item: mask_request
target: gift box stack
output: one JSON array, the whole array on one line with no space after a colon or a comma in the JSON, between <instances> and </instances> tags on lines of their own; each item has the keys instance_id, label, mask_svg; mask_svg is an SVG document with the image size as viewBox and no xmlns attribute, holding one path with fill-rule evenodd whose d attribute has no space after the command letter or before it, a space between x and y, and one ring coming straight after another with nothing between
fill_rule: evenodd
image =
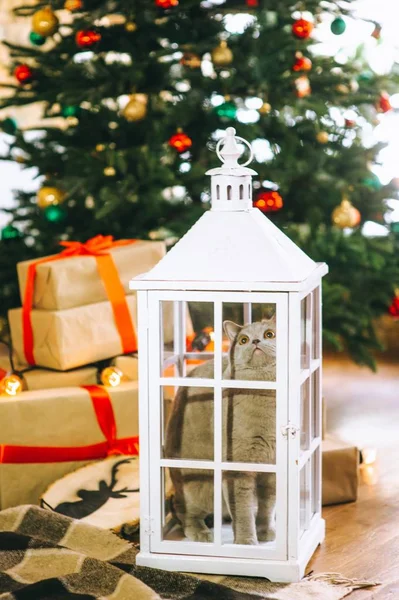
<instances>
[{"instance_id":1,"label":"gift box stack","mask_svg":"<svg viewBox=\"0 0 399 600\"><path fill-rule=\"evenodd\" d=\"M131 278L152 268L166 253L163 242L128 240L114 241L111 236L97 236L85 243L63 242L64 249L60 254L18 264L18 270L22 307L8 311L13 349L11 357L4 347L0 352L0 378L2 388L0 398L0 508L26 503L37 503L41 495L52 482L90 461L118 453L138 454L136 296L129 291L128 283ZM163 334L173 337L172 331Z\"/></svg>"}]
</instances>

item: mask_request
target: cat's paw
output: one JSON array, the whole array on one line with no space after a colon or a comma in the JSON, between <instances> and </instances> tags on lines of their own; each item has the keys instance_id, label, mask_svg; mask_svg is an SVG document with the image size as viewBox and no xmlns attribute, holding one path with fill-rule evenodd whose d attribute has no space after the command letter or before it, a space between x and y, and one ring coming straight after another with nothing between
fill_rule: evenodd
<instances>
[{"instance_id":1,"label":"cat's paw","mask_svg":"<svg viewBox=\"0 0 399 600\"><path fill-rule=\"evenodd\" d=\"M246 536L237 536L234 541L235 544L252 545L258 545L258 541L256 537Z\"/></svg>"},{"instance_id":2,"label":"cat's paw","mask_svg":"<svg viewBox=\"0 0 399 600\"><path fill-rule=\"evenodd\" d=\"M257 535L259 543L260 542L265 542L274 541L276 536L276 533L274 527L270 527L266 529L261 528L263 529L258 530Z\"/></svg>"},{"instance_id":3,"label":"cat's paw","mask_svg":"<svg viewBox=\"0 0 399 600\"><path fill-rule=\"evenodd\" d=\"M208 542L208 543L213 541L213 536L212 532L208 529L185 528L185 533L186 537L191 541L200 542Z\"/></svg>"}]
</instances>

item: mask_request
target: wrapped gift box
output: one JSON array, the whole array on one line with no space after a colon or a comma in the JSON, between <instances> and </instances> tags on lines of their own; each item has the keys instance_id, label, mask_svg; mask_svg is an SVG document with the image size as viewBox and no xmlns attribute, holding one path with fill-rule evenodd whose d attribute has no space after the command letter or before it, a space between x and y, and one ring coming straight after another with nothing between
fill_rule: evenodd
<instances>
[{"instance_id":1,"label":"wrapped gift box","mask_svg":"<svg viewBox=\"0 0 399 600\"><path fill-rule=\"evenodd\" d=\"M108 447L112 450L112 445L104 444L106 437L101 428L110 421L109 407L105 406L103 419L97 417L88 389L76 387L23 392L14 398L0 397L0 422L8 425L2 427L0 433L0 441L2 452L0 464L0 509L21 504L38 503L40 497L53 481L95 459L98 460L106 456ZM136 382L128 382L114 388L106 388L112 406L116 427L116 438L127 445L126 439L138 437L138 403ZM54 450L58 452L64 448L63 455L54 460ZM93 386L102 393L104 389L99 386ZM137 453L137 438L134 446ZM77 452L80 460L76 460Z\"/></svg>"},{"instance_id":2,"label":"wrapped gift box","mask_svg":"<svg viewBox=\"0 0 399 600\"><path fill-rule=\"evenodd\" d=\"M107 300L107 294L99 273L95 256L83 255L85 256L73 256L43 263L37 265L33 301L33 308L52 311L68 309L105 301ZM117 246L106 251L113 259L126 295L131 293L128 283L131 278L148 271L165 255L165 242L138 241L124 246ZM22 261L17 266L21 299L23 303L29 265L36 261Z\"/></svg>"},{"instance_id":3,"label":"wrapped gift box","mask_svg":"<svg viewBox=\"0 0 399 600\"><path fill-rule=\"evenodd\" d=\"M94 385L98 383L97 379L98 371L96 367L91 366L63 372L39 368L30 370L23 373L23 380L25 385L25 389L30 391L79 386L86 385Z\"/></svg>"},{"instance_id":4,"label":"wrapped gift box","mask_svg":"<svg viewBox=\"0 0 399 600\"><path fill-rule=\"evenodd\" d=\"M357 500L359 460L359 449L330 435L326 435L322 443L322 502L323 506L354 501Z\"/></svg>"},{"instance_id":5,"label":"wrapped gift box","mask_svg":"<svg viewBox=\"0 0 399 600\"><path fill-rule=\"evenodd\" d=\"M121 339L115 323L111 302L102 302L61 311L50 311L32 310L31 315L34 342L33 351L36 365L47 368L56 369L64 371L85 365L123 353ZM22 309L13 309L8 312L13 346L19 362L25 362L22 323ZM134 325L136 325L136 299L134 295L126 298L129 311Z\"/></svg>"},{"instance_id":6,"label":"wrapped gift box","mask_svg":"<svg viewBox=\"0 0 399 600\"><path fill-rule=\"evenodd\" d=\"M27 369L26 365L15 364L14 359L14 365L18 373L22 377L24 384L24 389L31 391L36 390L86 385L93 385L98 383L98 371L96 367L90 366L65 372L38 368ZM9 348L4 344L0 344L0 369L9 373L13 371L9 356Z\"/></svg>"}]
</instances>

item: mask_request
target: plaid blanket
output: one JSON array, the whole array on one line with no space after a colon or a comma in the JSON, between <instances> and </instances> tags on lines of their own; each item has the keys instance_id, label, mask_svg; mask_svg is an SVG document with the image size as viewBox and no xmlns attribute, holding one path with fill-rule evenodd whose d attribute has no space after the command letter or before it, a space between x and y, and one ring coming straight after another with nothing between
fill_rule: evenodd
<instances>
[{"instance_id":1,"label":"plaid blanket","mask_svg":"<svg viewBox=\"0 0 399 600\"><path fill-rule=\"evenodd\" d=\"M113 533L34 506L20 506L0 512L0 600L93 600L154 600L158 599L191 600L217 599L222 600L247 600L254 597L215 583L180 574L135 566L136 548Z\"/></svg>"},{"instance_id":2,"label":"plaid blanket","mask_svg":"<svg viewBox=\"0 0 399 600\"><path fill-rule=\"evenodd\" d=\"M350 581L336 574L320 575L313 581L309 579L292 585L273 584L264 579L215 576L199 577L135 566L137 550L132 544L111 532L35 506L20 506L0 511L0 600L232 600L310 600L316 598L326 600L339 600L356 588L370 586L370 582Z\"/></svg>"}]
</instances>

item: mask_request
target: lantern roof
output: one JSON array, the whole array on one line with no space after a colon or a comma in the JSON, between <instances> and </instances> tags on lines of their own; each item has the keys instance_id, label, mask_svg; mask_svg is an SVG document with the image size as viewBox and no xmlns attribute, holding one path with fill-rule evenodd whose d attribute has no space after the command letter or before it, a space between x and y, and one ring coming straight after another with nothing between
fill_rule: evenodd
<instances>
[{"instance_id":1,"label":"lantern roof","mask_svg":"<svg viewBox=\"0 0 399 600\"><path fill-rule=\"evenodd\" d=\"M240 200L238 196L228 199L224 198L220 199L213 196L216 186L212 184L212 210L206 212L154 268L148 272L133 279L130 284L130 289L156 289L282 291L299 290L304 288L310 278L317 280L328 272L327 265L315 262L307 255L257 208L248 207L248 198ZM229 190L239 191L239 176L246 180L254 171L238 164L239 151L234 138L235 130L228 127L224 149L218 154L224 164L220 169L213 169L208 172L219 184L221 173ZM222 211L218 206L219 201L223 206Z\"/></svg>"}]
</instances>

